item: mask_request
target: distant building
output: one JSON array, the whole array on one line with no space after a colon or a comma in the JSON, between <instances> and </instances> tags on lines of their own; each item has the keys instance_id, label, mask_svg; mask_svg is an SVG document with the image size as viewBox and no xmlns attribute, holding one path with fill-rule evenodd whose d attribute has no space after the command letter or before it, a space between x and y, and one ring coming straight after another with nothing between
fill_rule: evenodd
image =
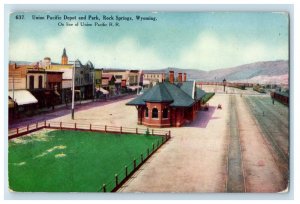
<instances>
[{"instance_id":1,"label":"distant building","mask_svg":"<svg viewBox=\"0 0 300 204\"><path fill-rule=\"evenodd\" d=\"M25 90L26 88L26 78L28 65L18 65L15 63L11 63L13 64L9 64L9 70L8 75L9 73L9 90Z\"/></svg>"},{"instance_id":2,"label":"distant building","mask_svg":"<svg viewBox=\"0 0 300 204\"><path fill-rule=\"evenodd\" d=\"M70 103L72 99L72 91L71 93L72 85L72 79L73 69L64 69L60 70L63 71L62 80L62 102L66 104ZM77 98L79 98L79 92Z\"/></svg>"},{"instance_id":3,"label":"distant building","mask_svg":"<svg viewBox=\"0 0 300 204\"><path fill-rule=\"evenodd\" d=\"M17 65L16 63L13 63L9 64L9 85L8 83L9 90L8 97L9 117L9 121L11 121L18 117L20 112L27 112L36 109L37 107L38 100L31 94L29 90L27 90L27 70L30 65Z\"/></svg>"},{"instance_id":4,"label":"distant building","mask_svg":"<svg viewBox=\"0 0 300 204\"><path fill-rule=\"evenodd\" d=\"M106 93L102 87L102 77L103 69L95 69L94 72L94 95L95 97L93 98L100 98L100 97L102 94L106 94L107 92Z\"/></svg>"},{"instance_id":5,"label":"distant building","mask_svg":"<svg viewBox=\"0 0 300 204\"><path fill-rule=\"evenodd\" d=\"M109 95L111 96L115 95L116 90L115 83L116 80L113 74L111 74L103 73L102 76L102 88L108 91Z\"/></svg>"},{"instance_id":6,"label":"distant building","mask_svg":"<svg viewBox=\"0 0 300 204\"><path fill-rule=\"evenodd\" d=\"M149 73L144 73L143 76L143 85L144 87L148 87L148 88L153 86L157 84L156 83L160 82L164 82L165 80L165 73L153 72Z\"/></svg>"},{"instance_id":7,"label":"distant building","mask_svg":"<svg viewBox=\"0 0 300 204\"><path fill-rule=\"evenodd\" d=\"M110 74L114 75L115 80L115 86L116 92L118 95L121 91L122 92L127 90L134 91L141 87L140 86L141 72L138 70L132 70L114 69L103 69L103 73L106 74Z\"/></svg>"},{"instance_id":8,"label":"distant building","mask_svg":"<svg viewBox=\"0 0 300 204\"><path fill-rule=\"evenodd\" d=\"M75 87L76 93L75 100L88 99L92 99L95 93L94 80L94 71L95 69L93 64L89 60L86 64L82 64L80 60L76 60L70 64L67 54L66 50L64 47L61 59L61 63L56 63L52 62L50 57L45 57L43 61L39 62L39 67L46 70L57 71L63 71L65 74L62 75L62 101L67 103L70 98L73 74L72 73L75 67Z\"/></svg>"},{"instance_id":9,"label":"distant building","mask_svg":"<svg viewBox=\"0 0 300 204\"><path fill-rule=\"evenodd\" d=\"M46 95L48 95L49 96L51 101L51 105L57 105L62 103L62 91L63 73L65 72L61 71L58 71L46 70Z\"/></svg>"},{"instance_id":10,"label":"distant building","mask_svg":"<svg viewBox=\"0 0 300 204\"><path fill-rule=\"evenodd\" d=\"M38 102L39 108L47 107L49 108L50 107L54 108L55 105L61 104L61 100L62 80L62 76L63 72L61 71L56 71L41 69L31 68L33 69L27 69L27 89L37 98Z\"/></svg>"},{"instance_id":11,"label":"distant building","mask_svg":"<svg viewBox=\"0 0 300 204\"><path fill-rule=\"evenodd\" d=\"M39 68L42 68L48 70L59 70L72 69L74 65L74 63L69 63L68 57L66 53L66 49L64 47L63 52L61 59L61 63L58 63L52 62L50 57L46 57L42 60L38 62L38 64Z\"/></svg>"},{"instance_id":12,"label":"distant building","mask_svg":"<svg viewBox=\"0 0 300 204\"><path fill-rule=\"evenodd\" d=\"M64 47L63 52L62 58L61 61L62 66L63 65L67 65L68 63L68 57L66 53L66 49Z\"/></svg>"},{"instance_id":13,"label":"distant building","mask_svg":"<svg viewBox=\"0 0 300 204\"><path fill-rule=\"evenodd\" d=\"M168 127L172 126L177 127L182 126L184 123L193 121L196 117L197 112L201 107L201 99L205 96L205 92L199 88L197 88L195 81L186 81L186 76L182 81L182 74L178 74L178 83L174 83L174 72L170 70L169 82L164 81L162 82L157 82L157 84L151 88L147 90L144 94L137 97L125 105L131 105L136 107L138 111L138 124L142 124L151 127Z\"/></svg>"},{"instance_id":14,"label":"distant building","mask_svg":"<svg viewBox=\"0 0 300 204\"><path fill-rule=\"evenodd\" d=\"M79 90L81 99L92 99L94 96L94 71L95 69L93 64L89 61L84 65L82 64L80 60L76 60L75 63L75 90Z\"/></svg>"}]
</instances>

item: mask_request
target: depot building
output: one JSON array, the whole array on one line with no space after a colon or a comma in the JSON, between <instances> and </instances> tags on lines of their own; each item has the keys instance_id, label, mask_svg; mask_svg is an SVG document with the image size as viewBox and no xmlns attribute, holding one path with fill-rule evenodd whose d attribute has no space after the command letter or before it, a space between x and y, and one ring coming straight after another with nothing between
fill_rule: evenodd
<instances>
[{"instance_id":1,"label":"depot building","mask_svg":"<svg viewBox=\"0 0 300 204\"><path fill-rule=\"evenodd\" d=\"M151 127L180 127L186 123L191 122L196 119L197 113L201 107L201 99L205 96L205 92L199 88L197 88L195 81L186 81L186 73L184 73L184 77L182 79L182 73L178 73L178 78L177 82L174 82L174 71L169 71L169 81L165 81L157 83L156 85L144 92L144 94L137 97L125 105L135 106L137 109L137 114L138 121L136 123Z\"/></svg>"}]
</instances>

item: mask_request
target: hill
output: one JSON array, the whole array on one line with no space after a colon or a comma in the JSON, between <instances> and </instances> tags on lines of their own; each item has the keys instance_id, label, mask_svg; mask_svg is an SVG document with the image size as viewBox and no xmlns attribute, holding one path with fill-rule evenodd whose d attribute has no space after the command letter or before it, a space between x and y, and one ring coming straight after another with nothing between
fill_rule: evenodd
<instances>
[{"instance_id":1,"label":"hill","mask_svg":"<svg viewBox=\"0 0 300 204\"><path fill-rule=\"evenodd\" d=\"M279 60L277 61L266 61L258 62L237 66L235 67L218 69L210 71L207 71L192 69L168 68L155 70L144 70L145 73L150 72L164 72L167 74L170 70L174 70L176 77L178 72L183 72L187 73L187 78L191 80L202 81L217 81L217 82L221 81L225 78L227 81L240 82L245 82L258 83L262 81L266 83L288 83L289 66L289 62L285 60Z\"/></svg>"}]
</instances>

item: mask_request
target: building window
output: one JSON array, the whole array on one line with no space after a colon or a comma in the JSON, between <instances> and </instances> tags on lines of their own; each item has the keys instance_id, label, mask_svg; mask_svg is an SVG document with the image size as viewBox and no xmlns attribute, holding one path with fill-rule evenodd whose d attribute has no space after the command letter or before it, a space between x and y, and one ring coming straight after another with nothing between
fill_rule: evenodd
<instances>
[{"instance_id":1,"label":"building window","mask_svg":"<svg viewBox=\"0 0 300 204\"><path fill-rule=\"evenodd\" d=\"M158 118L158 109L157 108L153 108L152 111L152 118Z\"/></svg>"},{"instance_id":2,"label":"building window","mask_svg":"<svg viewBox=\"0 0 300 204\"><path fill-rule=\"evenodd\" d=\"M38 88L41 89L43 88L43 77L41 76L39 76L38 81L38 85L39 83Z\"/></svg>"},{"instance_id":3,"label":"building window","mask_svg":"<svg viewBox=\"0 0 300 204\"><path fill-rule=\"evenodd\" d=\"M168 108L164 108L163 111L163 118L168 118Z\"/></svg>"},{"instance_id":4,"label":"building window","mask_svg":"<svg viewBox=\"0 0 300 204\"><path fill-rule=\"evenodd\" d=\"M145 117L149 117L148 111L149 112L148 108L146 106L145 113Z\"/></svg>"},{"instance_id":5,"label":"building window","mask_svg":"<svg viewBox=\"0 0 300 204\"><path fill-rule=\"evenodd\" d=\"M29 79L29 89L34 89L34 76L30 76Z\"/></svg>"}]
</instances>

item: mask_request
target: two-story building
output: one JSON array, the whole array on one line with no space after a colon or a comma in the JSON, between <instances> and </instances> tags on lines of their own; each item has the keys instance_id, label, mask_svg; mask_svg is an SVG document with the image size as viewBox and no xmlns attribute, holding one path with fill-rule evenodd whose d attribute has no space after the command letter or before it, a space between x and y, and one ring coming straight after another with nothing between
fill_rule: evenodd
<instances>
[{"instance_id":1,"label":"two-story building","mask_svg":"<svg viewBox=\"0 0 300 204\"><path fill-rule=\"evenodd\" d=\"M142 75L140 71L139 70L135 70L115 69L103 69L103 73L108 74L110 74L114 75L115 79L115 86L116 94L127 91L134 91L140 88L140 80L142 77Z\"/></svg>"},{"instance_id":2,"label":"two-story building","mask_svg":"<svg viewBox=\"0 0 300 204\"><path fill-rule=\"evenodd\" d=\"M155 86L158 82L162 83L161 82L165 81L165 73L161 72L145 72L147 73L143 73L143 85L145 88L149 88Z\"/></svg>"},{"instance_id":3,"label":"two-story building","mask_svg":"<svg viewBox=\"0 0 300 204\"><path fill-rule=\"evenodd\" d=\"M84 65L82 64L80 60L76 60L75 63L75 90L80 90L80 95L81 99L90 99L94 98L94 71L95 69L93 64L89 61Z\"/></svg>"},{"instance_id":4,"label":"two-story building","mask_svg":"<svg viewBox=\"0 0 300 204\"><path fill-rule=\"evenodd\" d=\"M111 74L103 73L102 76L102 88L106 90L107 91L108 91L109 96L112 96L116 94L116 89L115 82L116 80L113 74Z\"/></svg>"},{"instance_id":5,"label":"two-story building","mask_svg":"<svg viewBox=\"0 0 300 204\"><path fill-rule=\"evenodd\" d=\"M95 68L94 71L94 98L99 99L101 95L102 93L103 95L102 81L102 77L103 69L99 69Z\"/></svg>"},{"instance_id":6,"label":"two-story building","mask_svg":"<svg viewBox=\"0 0 300 204\"><path fill-rule=\"evenodd\" d=\"M9 94L8 98L9 114L9 121L11 121L20 115L18 113L30 111L36 109L37 107L38 100L27 90L27 70L29 66L30 65L19 65L15 63L10 63L9 66L9 85L8 83L9 90L8 94Z\"/></svg>"}]
</instances>

